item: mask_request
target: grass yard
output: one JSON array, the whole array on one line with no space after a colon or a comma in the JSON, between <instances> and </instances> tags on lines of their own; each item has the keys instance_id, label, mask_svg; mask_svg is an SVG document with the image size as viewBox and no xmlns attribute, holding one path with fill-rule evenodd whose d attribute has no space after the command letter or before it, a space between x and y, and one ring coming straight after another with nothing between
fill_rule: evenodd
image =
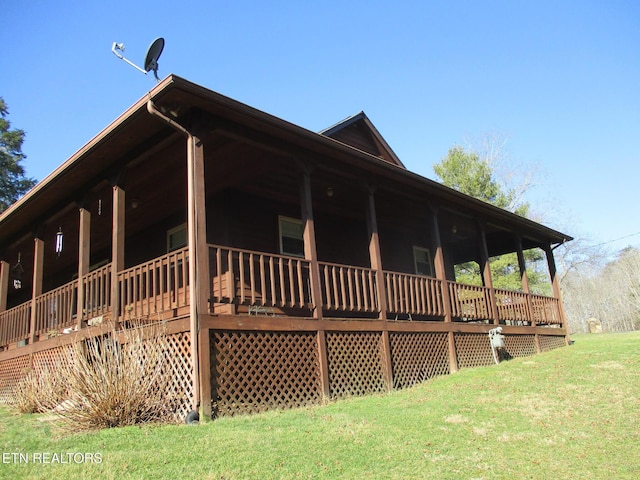
<instances>
[{"instance_id":1,"label":"grass yard","mask_svg":"<svg viewBox=\"0 0 640 480\"><path fill-rule=\"evenodd\" d=\"M341 478L410 479L417 478L460 479L639 479L640 471L640 331L628 334L575 336L575 345L536 356L508 361L498 366L463 370L453 375L436 378L412 389L381 395L340 401L326 406L223 419L194 426L180 425L131 427L65 435L43 415L16 415L4 407L0 409L0 478L68 478L125 479L154 478L239 479Z\"/></svg>"}]
</instances>

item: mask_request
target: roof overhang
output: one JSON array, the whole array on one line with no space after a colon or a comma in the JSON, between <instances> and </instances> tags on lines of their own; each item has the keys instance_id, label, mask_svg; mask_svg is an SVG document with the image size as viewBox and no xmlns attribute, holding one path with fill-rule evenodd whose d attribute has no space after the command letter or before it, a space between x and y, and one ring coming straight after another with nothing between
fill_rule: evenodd
<instances>
[{"instance_id":1,"label":"roof overhang","mask_svg":"<svg viewBox=\"0 0 640 480\"><path fill-rule=\"evenodd\" d=\"M150 115L146 109L149 100L166 111L180 114L197 109L204 111L209 115L278 141L294 152L307 153L316 157L330 157L365 171L390 183L396 182L424 192L430 199L437 199L438 203L458 207L466 212L480 216L488 221L512 225L523 232L540 237L551 243L560 244L573 238L568 235L463 194L436 182L321 134L306 129L227 97L174 75L169 75L49 175L24 196L0 215L0 244L14 240L57 211L64 205L81 200L82 194L78 186L95 185L111 173L115 175L119 168L129 159L141 154L161 136L165 136L172 131L166 124Z\"/></svg>"}]
</instances>

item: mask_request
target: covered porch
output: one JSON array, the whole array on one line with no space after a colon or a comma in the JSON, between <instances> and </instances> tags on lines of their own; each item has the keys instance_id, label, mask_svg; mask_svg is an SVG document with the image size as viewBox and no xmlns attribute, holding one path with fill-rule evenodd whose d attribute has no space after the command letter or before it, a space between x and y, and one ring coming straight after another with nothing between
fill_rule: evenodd
<instances>
[{"instance_id":1,"label":"covered porch","mask_svg":"<svg viewBox=\"0 0 640 480\"><path fill-rule=\"evenodd\" d=\"M157 108L143 100L133 107L125 130L109 127L90 147L82 150L48 181L36 188L36 196L52 206L21 202L9 220L0 268L0 347L6 348L36 341L110 320L121 322L133 319L163 320L188 316L196 324L198 315L286 316L317 319L359 319L365 321L451 323L564 328L552 247L566 240L566 235L461 194L406 170L380 142L375 130L363 114L320 136L239 104L234 106L234 115L228 114L230 100L210 93L206 101L188 82L183 93L157 98L159 110L174 111L189 132L169 118L154 119L144 110ZM494 287L490 258L506 254L517 256L517 287L507 289ZM548 286L546 292L533 291L529 284L525 252L536 248L546 259ZM458 279L457 266L474 261L480 275L472 285ZM38 213L33 225L25 219ZM358 149L341 142L357 143Z\"/></svg>"},{"instance_id":2,"label":"covered porch","mask_svg":"<svg viewBox=\"0 0 640 480\"><path fill-rule=\"evenodd\" d=\"M233 412L238 398L252 408L296 397L295 402L405 387L433 375L493 362L487 331L502 325L512 355L529 355L565 344L566 331L552 249L570 237L474 199L406 170L362 114L319 135L175 77L167 78L1 217L0 244L0 378L17 383L25 363L63 347L84 334L101 335L108 324L167 322L175 338L179 381L189 398L183 409L203 407L208 415L216 402ZM514 288L495 285L490 259L507 254L516 255ZM525 252L536 249L546 268L547 288L540 292L530 286ZM458 266L472 263L479 273L473 282L462 281ZM263 395L255 401L252 388L238 390L235 379L244 374ZM280 390L271 388L275 374L284 385ZM250 364L270 366L256 370L242 370Z\"/></svg>"}]
</instances>

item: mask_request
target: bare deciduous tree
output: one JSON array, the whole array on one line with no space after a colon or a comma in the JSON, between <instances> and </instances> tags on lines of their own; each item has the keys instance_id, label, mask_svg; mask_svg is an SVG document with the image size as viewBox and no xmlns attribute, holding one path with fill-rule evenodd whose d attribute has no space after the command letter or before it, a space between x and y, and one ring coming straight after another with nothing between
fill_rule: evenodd
<instances>
[{"instance_id":1,"label":"bare deciduous tree","mask_svg":"<svg viewBox=\"0 0 640 480\"><path fill-rule=\"evenodd\" d=\"M510 201L506 209L510 211L515 211L519 205L526 203L525 196L534 186L540 169L539 165L521 161L516 161L509 152L508 147L510 136L498 131L488 131L476 139L465 138L465 149L476 153L482 161L486 163L493 172L496 179L500 184L503 190L510 193Z\"/></svg>"},{"instance_id":2,"label":"bare deciduous tree","mask_svg":"<svg viewBox=\"0 0 640 480\"><path fill-rule=\"evenodd\" d=\"M628 248L621 251L615 260L599 266L596 258L585 256L582 262L574 260L570 268L566 270L562 282L565 308L571 332L587 332L587 320L592 317L600 321L604 332L619 332L640 329L640 249Z\"/></svg>"}]
</instances>

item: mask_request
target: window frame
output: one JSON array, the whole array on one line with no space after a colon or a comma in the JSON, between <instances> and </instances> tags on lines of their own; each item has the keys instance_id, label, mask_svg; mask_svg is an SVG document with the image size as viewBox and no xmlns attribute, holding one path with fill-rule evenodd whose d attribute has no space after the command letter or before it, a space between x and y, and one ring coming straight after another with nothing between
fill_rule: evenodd
<instances>
[{"instance_id":1,"label":"window frame","mask_svg":"<svg viewBox=\"0 0 640 480\"><path fill-rule=\"evenodd\" d=\"M414 269L416 275L421 275L425 276L434 277L434 268L431 253L429 248L424 247L416 245L413 245L413 249ZM418 252L422 253L426 253L426 257L428 260L428 267L429 273L427 274L423 273L419 273L418 263L424 264L426 263L422 261L418 262Z\"/></svg>"},{"instance_id":2,"label":"window frame","mask_svg":"<svg viewBox=\"0 0 640 480\"><path fill-rule=\"evenodd\" d=\"M279 249L280 254L283 255L303 258L305 257L304 236L304 224L302 220L297 218L294 218L282 215L278 215L278 227ZM287 222L299 225L301 228L301 233L300 238L293 237L283 234L283 222ZM301 253L287 252L285 250L285 246L283 240L285 237L301 241Z\"/></svg>"},{"instance_id":3,"label":"window frame","mask_svg":"<svg viewBox=\"0 0 640 480\"><path fill-rule=\"evenodd\" d=\"M168 230L167 229L166 238L167 253L169 253L188 246L187 222L179 225ZM171 248L171 239L174 235L184 229L185 235L185 239L184 244Z\"/></svg>"}]
</instances>

